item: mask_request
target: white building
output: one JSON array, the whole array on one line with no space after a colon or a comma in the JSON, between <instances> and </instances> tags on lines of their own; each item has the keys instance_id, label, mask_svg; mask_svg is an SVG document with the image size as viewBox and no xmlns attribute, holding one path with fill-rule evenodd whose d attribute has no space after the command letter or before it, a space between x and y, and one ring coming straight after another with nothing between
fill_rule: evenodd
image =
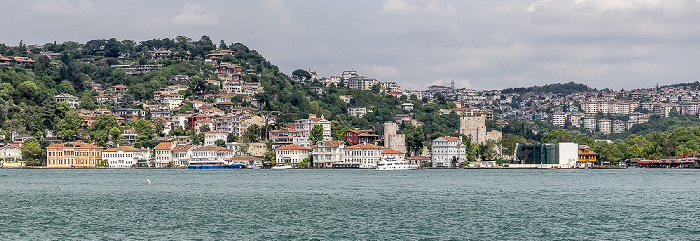
<instances>
[{"instance_id":1,"label":"white building","mask_svg":"<svg viewBox=\"0 0 700 241\"><path fill-rule=\"evenodd\" d=\"M216 141L218 140L222 140L225 142L227 141L228 133L223 131L215 130L215 131L204 132L204 146L214 146Z\"/></svg>"},{"instance_id":2,"label":"white building","mask_svg":"<svg viewBox=\"0 0 700 241\"><path fill-rule=\"evenodd\" d=\"M154 160L155 167L166 167L172 160L172 154L171 150L175 147L175 144L171 142L160 142L154 149Z\"/></svg>"},{"instance_id":3,"label":"white building","mask_svg":"<svg viewBox=\"0 0 700 241\"><path fill-rule=\"evenodd\" d=\"M315 114L309 114L309 118L305 119L295 120L296 131L300 131L302 137L309 137L312 129L317 125L321 125L323 128L323 140L328 141L332 140L331 133L331 122L325 119L323 115L318 119Z\"/></svg>"},{"instance_id":4,"label":"white building","mask_svg":"<svg viewBox=\"0 0 700 241\"><path fill-rule=\"evenodd\" d=\"M189 165L189 161L192 160L193 156L194 156L193 151L196 147L197 146L189 145L181 145L183 144L175 146L172 150L171 149L172 155L173 166L178 167L185 167Z\"/></svg>"},{"instance_id":5,"label":"white building","mask_svg":"<svg viewBox=\"0 0 700 241\"><path fill-rule=\"evenodd\" d=\"M357 118L361 118L367 113L372 111L367 109L367 108L360 106L350 106L352 107L348 107L347 110L348 116L352 116Z\"/></svg>"},{"instance_id":6,"label":"white building","mask_svg":"<svg viewBox=\"0 0 700 241\"><path fill-rule=\"evenodd\" d=\"M626 129L626 122L620 120L616 120L612 122L612 133L614 134L618 134L624 132Z\"/></svg>"},{"instance_id":7,"label":"white building","mask_svg":"<svg viewBox=\"0 0 700 241\"><path fill-rule=\"evenodd\" d=\"M21 150L22 144L12 143L10 143L0 148L0 159L1 157L3 162L14 162L19 161L22 159Z\"/></svg>"},{"instance_id":8,"label":"white building","mask_svg":"<svg viewBox=\"0 0 700 241\"><path fill-rule=\"evenodd\" d=\"M297 164L301 162L306 158L310 156L311 153L311 149L297 145L292 144L285 146L279 147L275 149L276 155L276 163L284 163Z\"/></svg>"},{"instance_id":9,"label":"white building","mask_svg":"<svg viewBox=\"0 0 700 241\"><path fill-rule=\"evenodd\" d=\"M192 156L193 156L191 161L202 161L213 162L217 161L218 162L223 161L230 158L234 156L234 154L232 150L223 147L213 146L207 146L196 148L192 150Z\"/></svg>"},{"instance_id":10,"label":"white building","mask_svg":"<svg viewBox=\"0 0 700 241\"><path fill-rule=\"evenodd\" d=\"M596 118L591 116L585 116L587 117L583 117L582 121L583 125L583 128L591 132L595 132L596 130Z\"/></svg>"},{"instance_id":11,"label":"white building","mask_svg":"<svg viewBox=\"0 0 700 241\"><path fill-rule=\"evenodd\" d=\"M111 168L129 168L135 165L140 160L146 160L146 161L150 159L150 151L147 149L141 149L129 146L121 146L119 147L111 148L102 151L102 160L107 162L107 166Z\"/></svg>"},{"instance_id":12,"label":"white building","mask_svg":"<svg viewBox=\"0 0 700 241\"><path fill-rule=\"evenodd\" d=\"M66 102L69 104L71 108L76 108L79 104L79 98L70 94L66 93L64 93L54 96L56 102Z\"/></svg>"},{"instance_id":13,"label":"white building","mask_svg":"<svg viewBox=\"0 0 700 241\"><path fill-rule=\"evenodd\" d=\"M319 141L316 145L312 147L312 153L314 166L319 167L323 167L328 168L333 167L333 164L342 162L344 158L344 141Z\"/></svg>"},{"instance_id":14,"label":"white building","mask_svg":"<svg viewBox=\"0 0 700 241\"><path fill-rule=\"evenodd\" d=\"M599 131L605 134L610 134L611 132L611 120L606 119L602 119L598 121L598 125Z\"/></svg>"},{"instance_id":15,"label":"white building","mask_svg":"<svg viewBox=\"0 0 700 241\"><path fill-rule=\"evenodd\" d=\"M462 142L462 138L445 136L434 139L432 142L431 158L433 167L454 167L458 165L462 162L466 161L466 146Z\"/></svg>"},{"instance_id":16,"label":"white building","mask_svg":"<svg viewBox=\"0 0 700 241\"><path fill-rule=\"evenodd\" d=\"M361 144L345 147L344 152L344 160L342 164L359 164L359 168L376 168L378 162L381 158L381 154L385 147L369 144Z\"/></svg>"}]
</instances>

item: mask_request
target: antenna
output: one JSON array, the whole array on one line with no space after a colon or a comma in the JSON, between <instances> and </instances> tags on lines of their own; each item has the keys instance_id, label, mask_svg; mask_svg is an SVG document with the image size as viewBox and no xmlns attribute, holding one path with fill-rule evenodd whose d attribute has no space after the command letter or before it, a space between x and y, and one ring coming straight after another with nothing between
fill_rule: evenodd
<instances>
[{"instance_id":1,"label":"antenna","mask_svg":"<svg viewBox=\"0 0 700 241\"><path fill-rule=\"evenodd\" d=\"M454 92L455 89L454 80L452 80L451 83L451 88Z\"/></svg>"}]
</instances>

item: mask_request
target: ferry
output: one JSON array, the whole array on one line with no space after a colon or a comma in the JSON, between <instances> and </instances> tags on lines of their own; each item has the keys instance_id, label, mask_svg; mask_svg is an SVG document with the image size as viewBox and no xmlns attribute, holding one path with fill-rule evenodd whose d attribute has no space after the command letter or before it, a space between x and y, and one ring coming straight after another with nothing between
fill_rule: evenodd
<instances>
[{"instance_id":1,"label":"ferry","mask_svg":"<svg viewBox=\"0 0 700 241\"><path fill-rule=\"evenodd\" d=\"M375 170L415 170L419 168L419 165L415 164L408 164L408 162L404 161L382 161L377 164L377 169Z\"/></svg>"},{"instance_id":2,"label":"ferry","mask_svg":"<svg viewBox=\"0 0 700 241\"><path fill-rule=\"evenodd\" d=\"M237 163L231 163L223 161L190 161L188 167L190 169L241 169L244 167L243 164Z\"/></svg>"}]
</instances>

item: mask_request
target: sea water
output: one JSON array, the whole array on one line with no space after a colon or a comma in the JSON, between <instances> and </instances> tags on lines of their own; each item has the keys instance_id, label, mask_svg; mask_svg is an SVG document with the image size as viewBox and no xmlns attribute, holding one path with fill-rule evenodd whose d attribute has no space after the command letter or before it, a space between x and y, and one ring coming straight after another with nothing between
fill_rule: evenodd
<instances>
[{"instance_id":1,"label":"sea water","mask_svg":"<svg viewBox=\"0 0 700 241\"><path fill-rule=\"evenodd\" d=\"M700 240L700 171L691 169L562 170L505 170L501 169L388 171L364 170L248 170L124 169L118 170L96 169L0 169L0 239L7 240L394 240L641 240Z\"/></svg>"}]
</instances>

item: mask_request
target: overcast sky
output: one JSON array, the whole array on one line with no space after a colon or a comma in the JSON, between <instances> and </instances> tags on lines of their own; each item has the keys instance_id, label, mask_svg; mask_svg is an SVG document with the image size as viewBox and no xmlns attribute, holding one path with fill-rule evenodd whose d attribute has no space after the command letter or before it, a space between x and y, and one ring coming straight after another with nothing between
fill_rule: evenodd
<instances>
[{"instance_id":1,"label":"overcast sky","mask_svg":"<svg viewBox=\"0 0 700 241\"><path fill-rule=\"evenodd\" d=\"M322 77L341 74L343 70L355 69L358 74L384 81L394 81L408 89L424 89L433 84L447 85L453 79L456 86L479 89L497 89L574 81L598 88L629 89L700 80L700 0L694 0L371 0L333 1L329 0L201 1L169 0L165 1L15 0L4 0L0 9L0 42L15 46L22 40L27 44L72 41L84 43L89 40L115 38L139 41L184 35L196 40L207 34L217 45L222 39L229 43L240 42L260 53L287 73L299 68L315 70Z\"/></svg>"}]
</instances>

